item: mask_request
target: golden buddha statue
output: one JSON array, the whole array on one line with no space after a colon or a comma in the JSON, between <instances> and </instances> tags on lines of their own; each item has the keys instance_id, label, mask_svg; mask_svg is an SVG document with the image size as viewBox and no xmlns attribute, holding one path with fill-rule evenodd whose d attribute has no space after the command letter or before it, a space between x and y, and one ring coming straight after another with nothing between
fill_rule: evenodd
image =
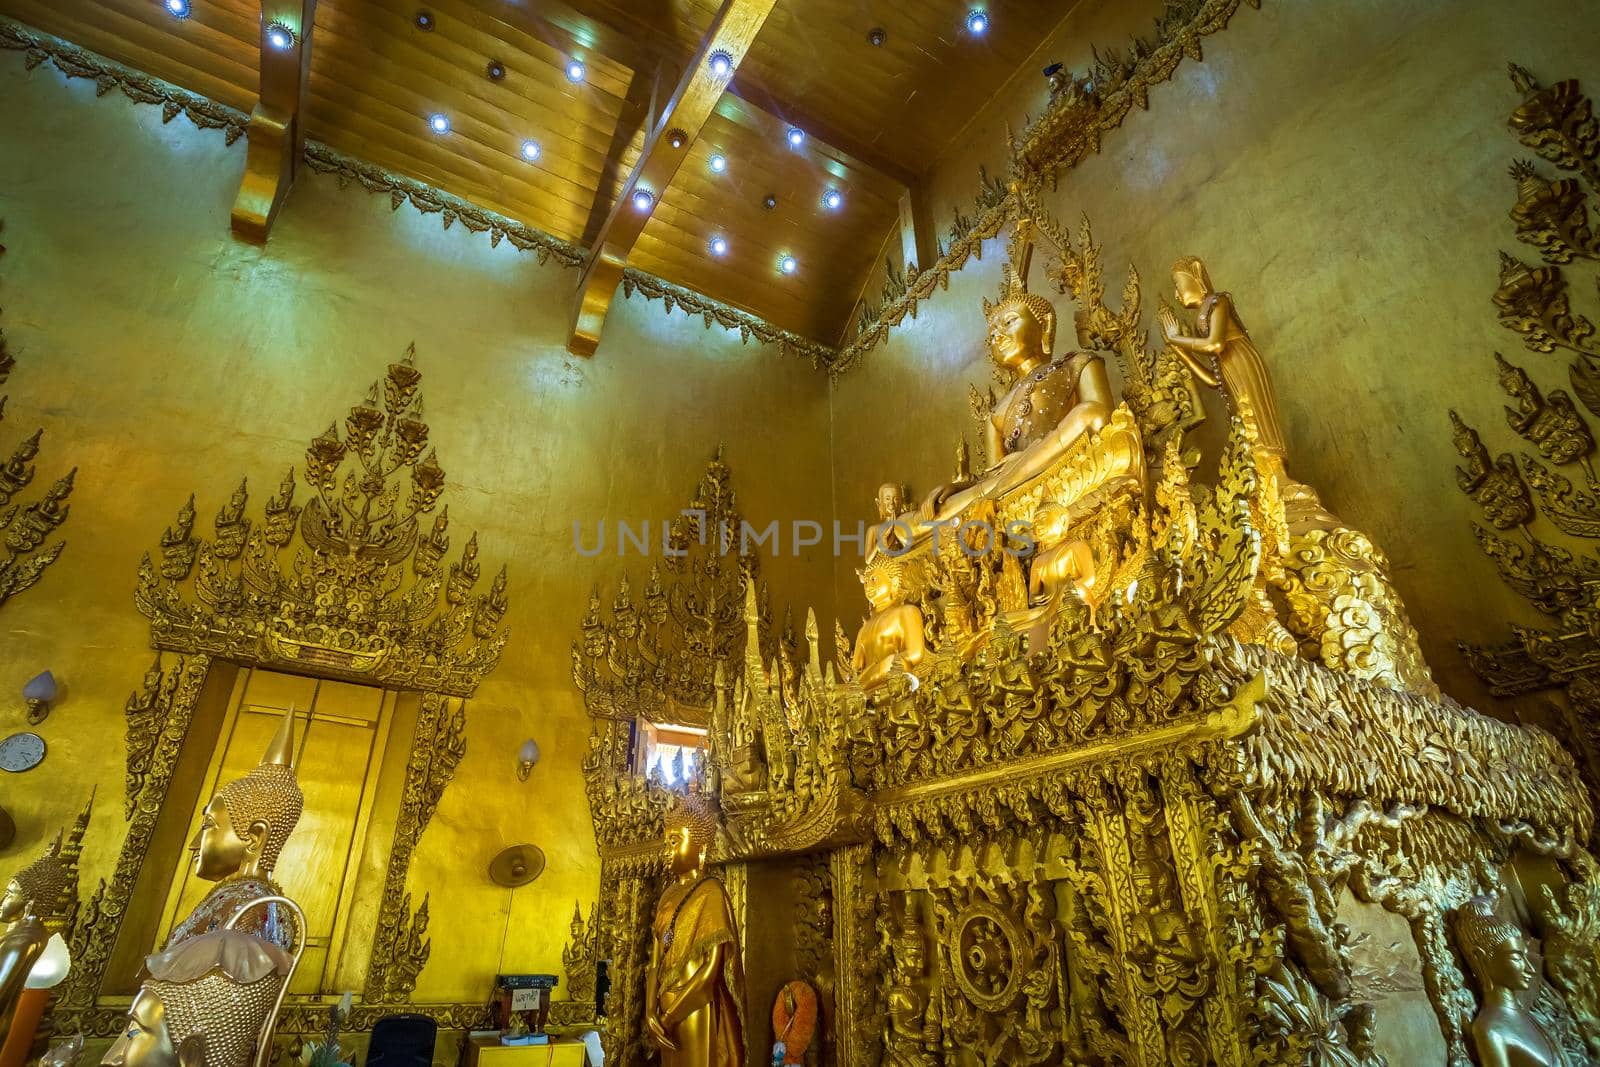
<instances>
[{"instance_id":1,"label":"golden buddha statue","mask_svg":"<svg viewBox=\"0 0 1600 1067\"><path fill-rule=\"evenodd\" d=\"M201 826L189 844L196 876L219 883L173 931L167 943L168 949L187 939L219 928L254 899L283 896L270 874L301 814L303 801L293 768L294 741L292 708L287 711L260 765L243 777L222 786L204 810ZM296 932L281 916L276 904L250 911L246 924L247 931L286 949L294 943Z\"/></svg>"},{"instance_id":2,"label":"golden buddha statue","mask_svg":"<svg viewBox=\"0 0 1600 1067\"><path fill-rule=\"evenodd\" d=\"M897 483L886 483L879 488L875 498L880 521L867 531L865 557L869 561L879 554L898 555L904 552L909 544L908 535L914 534L915 528L907 520L908 505L905 486Z\"/></svg>"},{"instance_id":3,"label":"golden buddha statue","mask_svg":"<svg viewBox=\"0 0 1600 1067\"><path fill-rule=\"evenodd\" d=\"M1475 897L1458 909L1455 925L1460 946L1481 989L1480 1009L1472 1024L1473 1041L1481 1067L1565 1067L1565 1055L1518 998L1536 981L1536 972L1530 960L1522 931L1515 923L1496 915L1493 897Z\"/></svg>"},{"instance_id":4,"label":"golden buddha statue","mask_svg":"<svg viewBox=\"0 0 1600 1067\"><path fill-rule=\"evenodd\" d=\"M662 1067L743 1067L745 1062L744 983L740 944L731 902L721 882L706 871L706 856L715 836L716 822L712 809L698 793L682 796L667 816L672 882L663 893L655 912L649 969L646 978L645 1020L650 1041L659 1049Z\"/></svg>"},{"instance_id":5,"label":"golden buddha statue","mask_svg":"<svg viewBox=\"0 0 1600 1067\"><path fill-rule=\"evenodd\" d=\"M923 932L917 917L915 897L906 892L898 929L890 943L892 950L892 986L886 999L885 1062L893 1067L924 1067L932 1063L931 1053L936 1047L937 1025L929 1019L930 998L925 971L926 949Z\"/></svg>"},{"instance_id":6,"label":"golden buddha statue","mask_svg":"<svg viewBox=\"0 0 1600 1067\"><path fill-rule=\"evenodd\" d=\"M972 485L962 488L958 482L938 489L925 500L921 515L927 520L944 521L954 517L977 499L1001 495L1045 471L1082 435L1099 430L1109 421L1115 403L1103 359L1094 352L1069 352L1058 357L1053 355L1057 316L1049 300L1026 289L1032 246L1032 222L1019 219L1013 237L1013 266L1008 265L999 303L984 302L991 359L1012 384L994 404L983 424L992 468Z\"/></svg>"},{"instance_id":7,"label":"golden buddha statue","mask_svg":"<svg viewBox=\"0 0 1600 1067\"><path fill-rule=\"evenodd\" d=\"M913 673L925 656L923 617L916 606L905 602L904 578L905 562L890 556L880 555L873 558L860 573L866 595L873 608L873 614L864 621L856 638L851 664L863 692L869 692L882 685L894 675Z\"/></svg>"},{"instance_id":8,"label":"golden buddha statue","mask_svg":"<svg viewBox=\"0 0 1600 1067\"><path fill-rule=\"evenodd\" d=\"M145 959L148 975L131 1005L124 1028L101 1061L110 1067L262 1067L270 1057L270 1038L276 1015L299 957L243 929L243 915L235 913L233 924L187 938ZM299 912L291 902L281 896L258 898L252 911L282 905Z\"/></svg>"},{"instance_id":9,"label":"golden buddha statue","mask_svg":"<svg viewBox=\"0 0 1600 1067\"><path fill-rule=\"evenodd\" d=\"M0 941L0 1044L9 1033L26 981L52 937L59 932L77 901L78 860L93 801L92 797L68 834L59 833L41 856L12 877L0 902L0 920L10 925Z\"/></svg>"}]
</instances>

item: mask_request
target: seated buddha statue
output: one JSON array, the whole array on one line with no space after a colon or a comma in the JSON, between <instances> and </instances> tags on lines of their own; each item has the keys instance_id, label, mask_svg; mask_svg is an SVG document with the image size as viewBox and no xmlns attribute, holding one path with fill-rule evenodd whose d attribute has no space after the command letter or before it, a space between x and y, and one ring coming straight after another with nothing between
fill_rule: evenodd
<instances>
[{"instance_id":1,"label":"seated buddha statue","mask_svg":"<svg viewBox=\"0 0 1600 1067\"><path fill-rule=\"evenodd\" d=\"M42 856L13 875L0 902L0 920L10 925L0 939L0 1044L9 1033L28 976L77 900L79 852L91 809L87 805L68 836L59 833Z\"/></svg>"},{"instance_id":2,"label":"seated buddha statue","mask_svg":"<svg viewBox=\"0 0 1600 1067\"><path fill-rule=\"evenodd\" d=\"M869 561L859 573L873 612L862 624L854 645L851 666L863 692L869 692L883 685L895 674L913 673L924 657L926 649L922 614L918 607L905 601L903 561L891 556L880 554Z\"/></svg>"},{"instance_id":3,"label":"seated buddha statue","mask_svg":"<svg viewBox=\"0 0 1600 1067\"><path fill-rule=\"evenodd\" d=\"M923 519L937 522L952 519L977 499L1000 495L1045 471L1082 435L1099 430L1108 421L1115 403L1102 357L1092 352L1068 352L1057 357L1053 354L1057 317L1048 299L1027 290L1026 279L1031 250L1030 224L1026 219L1017 223L1022 248L1015 271L1009 269L999 304L985 303L990 358L1012 384L995 403L983 425L993 467L969 487L945 486L928 496L922 510Z\"/></svg>"},{"instance_id":4,"label":"seated buddha statue","mask_svg":"<svg viewBox=\"0 0 1600 1067\"><path fill-rule=\"evenodd\" d=\"M271 876L277 860L301 814L303 801L293 768L293 708L287 711L260 765L243 777L223 785L204 809L201 826L189 844L197 877L218 883L187 917L175 927L165 947L172 948L184 940L217 929L254 899L284 895ZM296 933L275 905L250 910L243 928L286 949L294 943Z\"/></svg>"},{"instance_id":5,"label":"seated buddha statue","mask_svg":"<svg viewBox=\"0 0 1600 1067\"><path fill-rule=\"evenodd\" d=\"M1496 914L1493 897L1475 897L1458 910L1455 923L1458 941L1481 990L1480 1008L1472 1023L1473 1041L1481 1067L1562 1067L1567 1061L1560 1048L1518 998L1533 986L1536 976L1520 927Z\"/></svg>"},{"instance_id":6,"label":"seated buddha statue","mask_svg":"<svg viewBox=\"0 0 1600 1067\"><path fill-rule=\"evenodd\" d=\"M649 1040L659 1050L661 1067L743 1067L746 1061L744 1015L745 994L740 943L731 901L721 881L706 872L706 858L715 835L716 822L712 809L698 793L683 795L666 816L672 881L660 898L653 921L650 962L646 978L645 1022Z\"/></svg>"}]
</instances>

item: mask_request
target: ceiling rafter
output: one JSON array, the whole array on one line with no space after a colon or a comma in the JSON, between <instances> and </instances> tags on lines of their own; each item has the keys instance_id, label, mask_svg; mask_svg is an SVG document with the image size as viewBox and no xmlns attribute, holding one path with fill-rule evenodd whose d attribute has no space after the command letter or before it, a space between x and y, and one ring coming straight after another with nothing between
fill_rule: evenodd
<instances>
[{"instance_id":1,"label":"ceiling rafter","mask_svg":"<svg viewBox=\"0 0 1600 1067\"><path fill-rule=\"evenodd\" d=\"M248 140L247 162L231 213L231 228L238 237L265 244L273 223L294 182L301 164L305 138L303 122L309 75L317 0L261 0L259 95L245 132Z\"/></svg>"},{"instance_id":2,"label":"ceiling rafter","mask_svg":"<svg viewBox=\"0 0 1600 1067\"><path fill-rule=\"evenodd\" d=\"M650 217L650 210L638 210L632 203L636 191L644 190L651 196L650 209L659 204L687 156L687 146L697 136L723 96L728 82L777 0L725 0L673 93L647 133L645 147L596 236L579 284L567 346L574 354L588 356L595 352L610 304L628 263L629 254ZM728 69L719 74L712 70L709 57L720 52L728 57Z\"/></svg>"}]
</instances>

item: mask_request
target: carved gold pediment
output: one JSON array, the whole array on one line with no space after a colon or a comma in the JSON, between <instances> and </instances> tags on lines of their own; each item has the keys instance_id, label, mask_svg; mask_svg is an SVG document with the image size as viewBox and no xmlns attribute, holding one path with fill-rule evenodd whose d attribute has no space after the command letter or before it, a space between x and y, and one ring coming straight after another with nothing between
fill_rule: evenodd
<instances>
[{"instance_id":1,"label":"carved gold pediment","mask_svg":"<svg viewBox=\"0 0 1600 1067\"><path fill-rule=\"evenodd\" d=\"M438 507L446 476L428 440L414 350L410 349L347 415L309 443L302 478L311 495L300 501L292 467L252 520L245 481L217 513L210 539L194 535L196 511L192 496L162 537L157 555L144 555L135 602L151 622L153 644L159 649L196 653L371 683L468 697L497 663L508 636L501 624L508 605L504 567L482 592L476 533L449 564L448 509Z\"/></svg>"}]
</instances>

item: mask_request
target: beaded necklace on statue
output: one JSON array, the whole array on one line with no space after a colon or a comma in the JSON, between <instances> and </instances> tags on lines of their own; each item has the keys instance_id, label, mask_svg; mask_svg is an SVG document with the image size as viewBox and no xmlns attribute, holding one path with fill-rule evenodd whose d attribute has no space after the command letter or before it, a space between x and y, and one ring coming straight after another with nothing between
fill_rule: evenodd
<instances>
[{"instance_id":1,"label":"beaded necklace on statue","mask_svg":"<svg viewBox=\"0 0 1600 1067\"><path fill-rule=\"evenodd\" d=\"M1033 411L1032 395L1037 385L1047 379L1060 367L1068 361L1070 357L1061 357L1032 372L1028 375L1021 395L1015 423L1007 436L1006 443L1008 451L1016 451L1020 444L1023 428L1021 424Z\"/></svg>"}]
</instances>

